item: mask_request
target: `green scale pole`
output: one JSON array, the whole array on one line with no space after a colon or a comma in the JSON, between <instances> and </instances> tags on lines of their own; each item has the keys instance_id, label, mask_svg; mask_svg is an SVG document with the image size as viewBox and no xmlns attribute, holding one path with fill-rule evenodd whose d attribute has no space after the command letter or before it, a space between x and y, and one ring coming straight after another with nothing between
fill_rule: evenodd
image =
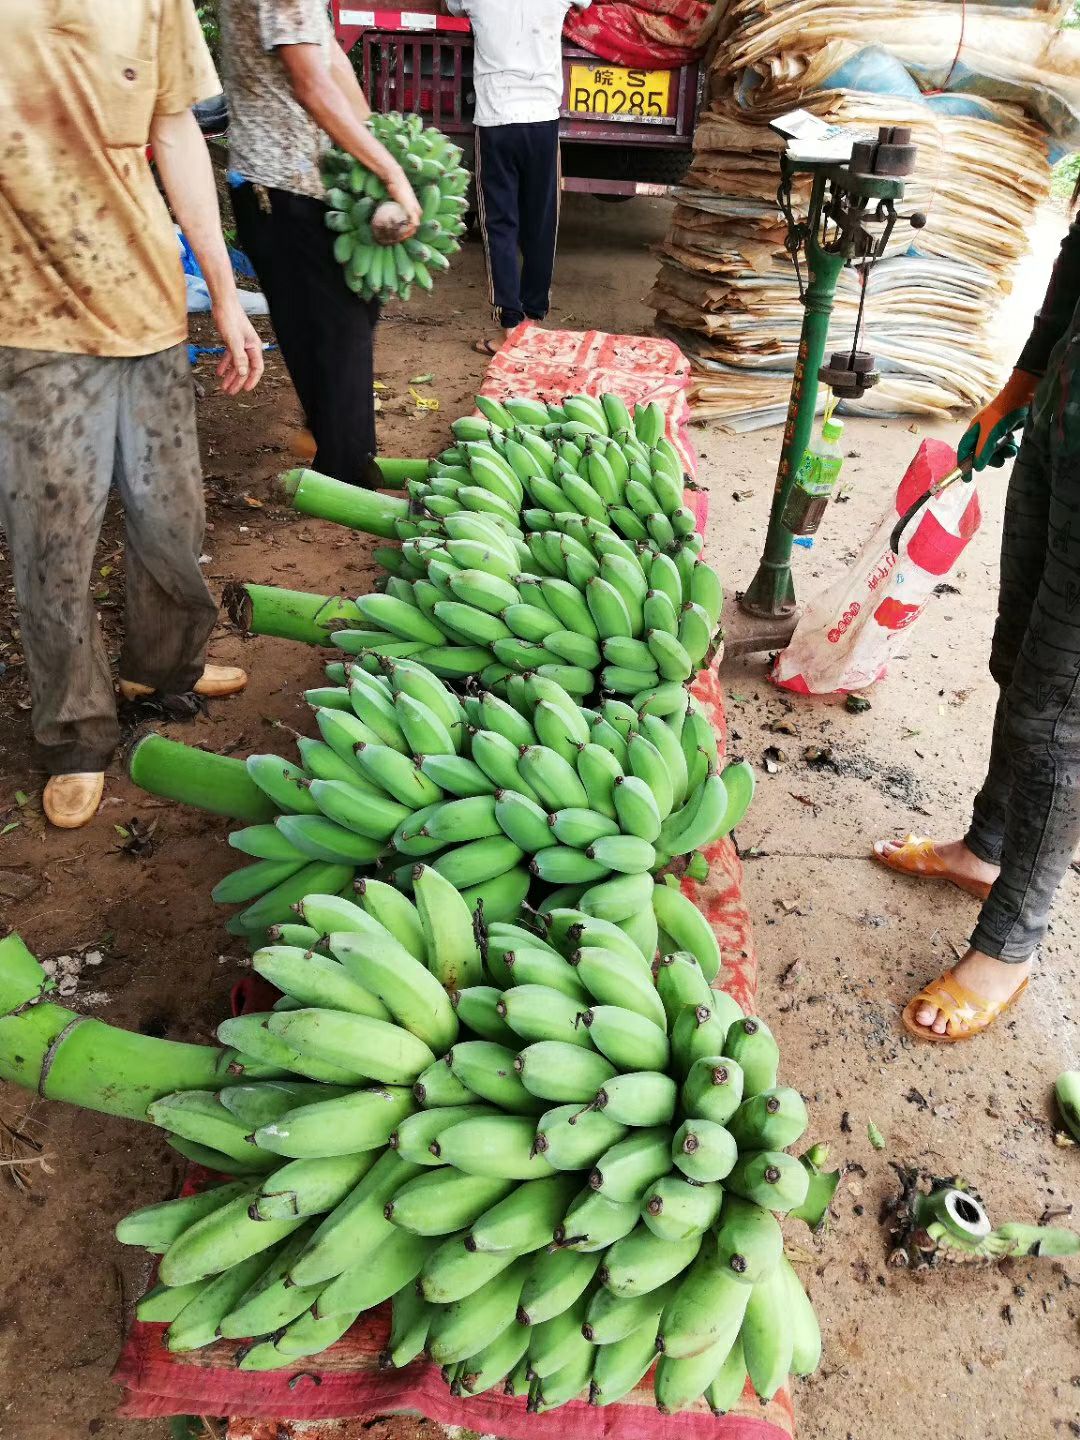
<instances>
[{"instance_id":1,"label":"green scale pole","mask_svg":"<svg viewBox=\"0 0 1080 1440\"><path fill-rule=\"evenodd\" d=\"M818 373L824 363L830 323L839 276L846 262L843 252L824 250L819 243L820 221L827 176L819 171L814 177L805 244L809 279L803 298L804 314L767 536L759 568L739 603L748 614L765 618L790 615L796 606L791 564L794 537L782 520L798 467L813 435L819 387Z\"/></svg>"}]
</instances>

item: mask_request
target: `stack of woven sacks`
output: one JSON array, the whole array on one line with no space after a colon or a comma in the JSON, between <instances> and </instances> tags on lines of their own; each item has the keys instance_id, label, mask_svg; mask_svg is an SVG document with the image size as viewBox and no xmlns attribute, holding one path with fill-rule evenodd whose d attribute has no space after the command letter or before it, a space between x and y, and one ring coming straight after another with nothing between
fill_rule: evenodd
<instances>
[{"instance_id":1,"label":"stack of woven sacks","mask_svg":"<svg viewBox=\"0 0 1080 1440\"><path fill-rule=\"evenodd\" d=\"M867 0L823 6L815 0L717 0L708 97L696 136L694 164L677 206L651 301L663 329L673 333L699 371L693 398L696 419L720 419L739 430L780 420L786 406L802 318L794 269L783 247L785 227L775 201L783 142L768 122L798 107L859 132L884 124L910 126L920 156L901 211L925 210L930 222L918 234L902 224L868 282L862 347L876 354L883 381L849 410L934 414L978 403L993 391L1012 355L1002 354L993 323L1028 240L1037 209L1049 194L1050 166L1065 150L1080 148L1080 32L1058 28L1071 0L966 4L959 0ZM849 269L841 275L832 338L837 349L852 338L858 302L858 276Z\"/></svg>"}]
</instances>

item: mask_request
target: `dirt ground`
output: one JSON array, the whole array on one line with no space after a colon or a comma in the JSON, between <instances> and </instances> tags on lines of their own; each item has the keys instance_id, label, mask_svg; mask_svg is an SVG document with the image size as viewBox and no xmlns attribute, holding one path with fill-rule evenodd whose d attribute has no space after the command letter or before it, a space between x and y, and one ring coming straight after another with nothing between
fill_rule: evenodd
<instances>
[{"instance_id":1,"label":"dirt ground","mask_svg":"<svg viewBox=\"0 0 1080 1440\"><path fill-rule=\"evenodd\" d=\"M762 783L741 840L761 962L760 1009L780 1035L785 1077L810 1097L815 1138L828 1139L849 1173L827 1237L792 1234L827 1336L822 1374L796 1387L800 1435L818 1440L871 1440L904 1432L918 1440L1050 1440L1080 1434L1080 1275L1075 1262L1019 1262L914 1276L888 1267L879 1209L895 1188L892 1161L967 1178L998 1219L1030 1219L1080 1203L1080 1152L1056 1147L1048 1092L1059 1071L1078 1064L1075 1022L1080 1004L1077 927L1080 875L1068 878L1030 997L1004 1025L972 1046L932 1050L904 1038L896 1013L915 986L950 962L974 921L975 904L958 893L918 889L865 859L872 837L910 830L957 834L985 760L994 692L984 667L992 621L1002 479L985 485L986 523L952 578L959 592L935 599L861 716L834 702L785 699L764 680L761 657L725 665L733 750L753 760ZM144 1032L205 1041L224 1011L243 956L208 897L212 884L233 866L226 824L147 799L114 768L99 819L73 836L45 831L27 736L26 696L6 562L0 545L0 896L3 921L76 981L72 1005ZM174 1192L181 1164L156 1133L0 1089L0 1440L165 1437L165 1425L119 1422L110 1374L145 1268L110 1235L121 1214ZM199 363L200 421L209 505L207 572L217 592L233 579L355 594L362 584L356 541L340 530L291 516L274 502L273 478L290 463L285 447L296 406L279 361L272 356L264 386L240 402L216 395L210 362ZM487 320L481 251L472 246L434 297L387 316L379 336L383 450L389 454L433 454L478 384L484 361L468 345ZM641 302L654 270L647 249L667 223L660 202L614 208L576 196L565 207L554 325L640 332L652 318ZM224 624L212 644L215 658L244 663L253 678L246 695L164 729L218 751L280 750L308 716L301 694L318 670L306 648L241 636ZM702 477L712 488L711 552L734 590L750 578L763 533L779 438L770 431L744 437L698 432ZM831 508L813 551L799 555L799 591L807 596L853 557L918 441L907 421L857 421L847 427L849 502ZM101 547L98 600L111 636L122 613L122 524L113 514ZM130 853L133 819L151 829L152 856ZM763 768L768 746L784 752L773 774ZM880 1152L866 1138L872 1120L887 1141ZM814 746L831 757L816 767L803 757ZM441 403L437 412L419 407L410 391Z\"/></svg>"}]
</instances>

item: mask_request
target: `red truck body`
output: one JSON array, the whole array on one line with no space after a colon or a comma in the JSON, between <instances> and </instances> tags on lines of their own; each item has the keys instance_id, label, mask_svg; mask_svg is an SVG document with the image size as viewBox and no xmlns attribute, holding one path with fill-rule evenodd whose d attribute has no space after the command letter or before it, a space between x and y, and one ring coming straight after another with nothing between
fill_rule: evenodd
<instances>
[{"instance_id":1,"label":"red truck body","mask_svg":"<svg viewBox=\"0 0 1080 1440\"><path fill-rule=\"evenodd\" d=\"M689 161L698 104L699 68L696 62L674 70L626 69L564 44L565 88L561 128L564 145L563 189L622 197L638 194L665 194L680 180ZM433 125L472 149L472 36L468 20L442 14L434 0L415 0L411 9L367 8L350 0L331 0L338 39L347 51L360 47L355 60L372 107L378 111L419 112Z\"/></svg>"}]
</instances>

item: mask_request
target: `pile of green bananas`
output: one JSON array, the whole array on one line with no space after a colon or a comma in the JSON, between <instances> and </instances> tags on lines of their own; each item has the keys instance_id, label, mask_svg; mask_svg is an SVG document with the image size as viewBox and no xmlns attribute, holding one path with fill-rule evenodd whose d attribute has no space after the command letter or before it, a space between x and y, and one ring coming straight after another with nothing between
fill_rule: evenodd
<instances>
[{"instance_id":1,"label":"pile of green bananas","mask_svg":"<svg viewBox=\"0 0 1080 1440\"><path fill-rule=\"evenodd\" d=\"M588 710L555 680L538 673L510 677L507 701L488 690L461 698L417 659L365 657L364 665L329 665L330 685L307 691L321 737L299 739L299 765L265 753L246 760L249 776L279 811L275 821L233 831L229 844L254 860L225 877L214 890L215 901L247 907L229 922L234 933L261 939L267 927L288 920L292 906L313 890L351 893L356 876L385 877L408 893L418 859L445 877L491 920L514 920L526 903L541 911L610 890L610 918L632 925L644 951L655 949L651 907L653 875L678 857L696 856L691 874L704 878L702 850L740 824L754 795L754 771L743 761L721 767L714 730L686 688L675 686L680 708L665 716L653 712L662 690L653 691L638 707L613 697Z\"/></svg>"},{"instance_id":2,"label":"pile of green bananas","mask_svg":"<svg viewBox=\"0 0 1080 1440\"><path fill-rule=\"evenodd\" d=\"M235 1179L203 1193L137 1212L120 1223L117 1236L161 1255L158 1284L139 1304L140 1318L166 1323L165 1344L183 1352L226 1338L251 1340L238 1362L246 1370L287 1368L333 1344L366 1310L392 1299L393 1321L385 1362L401 1367L424 1353L441 1365L456 1394L475 1395L501 1384L540 1412L585 1394L597 1406L619 1401L656 1365L653 1392L662 1412L679 1411L704 1398L717 1414L735 1406L749 1377L759 1396L771 1398L791 1370L808 1374L819 1364L820 1336L811 1304L786 1257L777 1214L804 1215L813 1167L787 1153L808 1124L802 1097L777 1083L778 1047L767 1026L710 986L720 960L711 927L677 888L651 885L651 937L662 937L654 977L654 941L636 942L610 882L583 896L579 908L554 908L533 928L507 922L476 926L468 903L438 870L420 864L414 875L415 904L393 886L367 881L357 903L310 893L253 966L284 993L273 1011L228 1020L219 1029L241 1083L220 1091L187 1091L156 1100L148 1113L185 1155Z\"/></svg>"},{"instance_id":3,"label":"pile of green bananas","mask_svg":"<svg viewBox=\"0 0 1080 1440\"><path fill-rule=\"evenodd\" d=\"M683 503L684 476L678 453L664 435L664 413L655 403L630 414L621 398L570 396L557 408L522 398L499 402L477 397L485 418L464 417L453 424L457 443L430 464L428 477L408 482L408 510L399 497L374 496L362 523L381 536L397 536L402 546L377 549L376 557L389 574L382 593L356 602L367 628L340 630L333 642L351 653L414 658L450 680L479 675L483 684L503 696L513 676L531 672L553 678L581 700L597 691L633 698L639 706L655 690L654 713L681 705L680 689L707 661L721 615L724 594L717 573L699 557L702 545L693 514ZM299 509L305 505L305 488L333 483L303 472L286 478Z\"/></svg>"},{"instance_id":4,"label":"pile of green bananas","mask_svg":"<svg viewBox=\"0 0 1080 1440\"><path fill-rule=\"evenodd\" d=\"M422 220L416 235L400 243L381 244L371 225L379 208L389 198L381 180L352 157L336 149L328 152L322 168L327 191L326 225L335 234L334 255L344 269L347 285L364 299L410 298L414 284L431 291L436 273L449 269L449 256L460 250L460 236L464 233L469 175L461 163L462 151L437 130L424 127L419 115L374 114L368 122L373 133L403 167L421 204Z\"/></svg>"}]
</instances>

